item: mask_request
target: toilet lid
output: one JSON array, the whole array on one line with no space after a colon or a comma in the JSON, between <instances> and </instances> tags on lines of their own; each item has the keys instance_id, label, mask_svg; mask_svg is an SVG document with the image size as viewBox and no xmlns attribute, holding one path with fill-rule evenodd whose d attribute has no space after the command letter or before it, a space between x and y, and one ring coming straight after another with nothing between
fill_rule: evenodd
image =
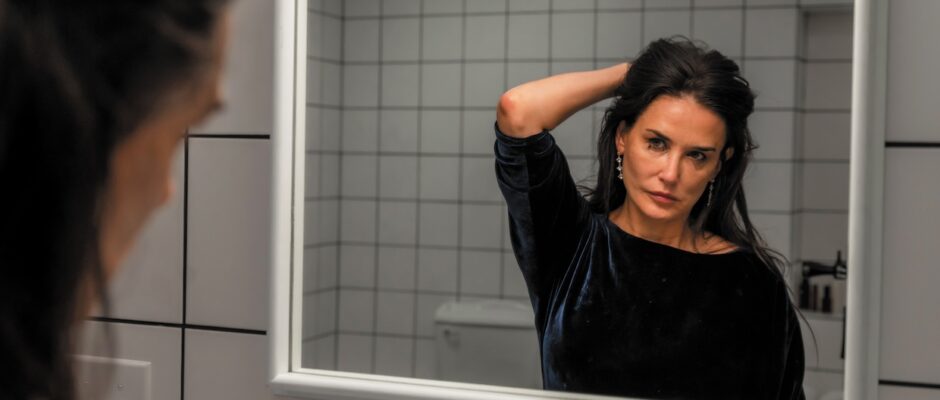
<instances>
[{"instance_id":1,"label":"toilet lid","mask_svg":"<svg viewBox=\"0 0 940 400\"><path fill-rule=\"evenodd\" d=\"M445 303L438 307L435 313L435 319L436 323L463 325L493 326L534 329L534 314L530 305L510 300L482 300L480 301L453 301Z\"/></svg>"}]
</instances>

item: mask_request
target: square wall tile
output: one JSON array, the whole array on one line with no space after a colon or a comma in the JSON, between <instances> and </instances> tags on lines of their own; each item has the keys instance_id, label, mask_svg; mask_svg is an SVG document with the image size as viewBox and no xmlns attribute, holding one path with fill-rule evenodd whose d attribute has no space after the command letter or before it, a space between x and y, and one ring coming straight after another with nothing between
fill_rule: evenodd
<instances>
[{"instance_id":1,"label":"square wall tile","mask_svg":"<svg viewBox=\"0 0 940 400\"><path fill-rule=\"evenodd\" d=\"M380 110L380 136L379 143L381 151L404 152L418 152L418 112L411 110Z\"/></svg>"},{"instance_id":2,"label":"square wall tile","mask_svg":"<svg viewBox=\"0 0 940 400\"><path fill-rule=\"evenodd\" d=\"M643 13L639 12L605 12L597 14L596 35L596 58L611 58L621 60L625 58L634 58L644 46L642 35L643 23L642 19Z\"/></svg>"},{"instance_id":3,"label":"square wall tile","mask_svg":"<svg viewBox=\"0 0 940 400\"><path fill-rule=\"evenodd\" d=\"M424 245L451 246L457 246L458 220L458 206L453 204L420 203L419 208L419 244Z\"/></svg>"},{"instance_id":4,"label":"square wall tile","mask_svg":"<svg viewBox=\"0 0 940 400\"><path fill-rule=\"evenodd\" d=\"M347 19L343 21L344 33L344 51L343 55L344 61L379 61L379 42L380 36L379 25L379 21L374 19L360 20Z\"/></svg>"},{"instance_id":5,"label":"square wall tile","mask_svg":"<svg viewBox=\"0 0 940 400\"><path fill-rule=\"evenodd\" d=\"M418 158L413 156L379 156L379 163L380 174L379 179L379 195L383 198L416 199L417 195L418 171Z\"/></svg>"},{"instance_id":6,"label":"square wall tile","mask_svg":"<svg viewBox=\"0 0 940 400\"><path fill-rule=\"evenodd\" d=\"M344 244L340 246L339 263L339 282L341 286L346 287L373 288L376 284L376 247L373 245L348 245Z\"/></svg>"},{"instance_id":7,"label":"square wall tile","mask_svg":"<svg viewBox=\"0 0 940 400\"><path fill-rule=\"evenodd\" d=\"M119 272L109 286L110 291L111 309L109 317L129 319L178 323L182 323L183 265L183 202L185 178L183 162L185 158L181 147L175 153L172 165L172 175L176 189L170 201L162 208L156 211L141 233Z\"/></svg>"},{"instance_id":8,"label":"square wall tile","mask_svg":"<svg viewBox=\"0 0 940 400\"><path fill-rule=\"evenodd\" d=\"M82 324L81 342L78 346L77 354L150 362L151 392L151 400L179 400L181 390L182 338L180 328L119 323L111 323L92 321L87 321ZM108 338L114 346L114 353L108 353L109 347L103 342ZM110 330L111 337L105 336L106 328ZM81 391L84 389L80 382L77 389ZM98 388L86 388L94 391Z\"/></svg>"},{"instance_id":9,"label":"square wall tile","mask_svg":"<svg viewBox=\"0 0 940 400\"><path fill-rule=\"evenodd\" d=\"M461 175L461 183L462 187L461 200L480 201L503 201L496 179L494 160L491 158L468 158L463 159Z\"/></svg>"},{"instance_id":10,"label":"square wall tile","mask_svg":"<svg viewBox=\"0 0 940 400\"><path fill-rule=\"evenodd\" d=\"M579 10L592 11L596 8L592 1L576 0L552 0L551 6L553 11L566 10L564 11L575 10Z\"/></svg>"},{"instance_id":11,"label":"square wall tile","mask_svg":"<svg viewBox=\"0 0 940 400\"><path fill-rule=\"evenodd\" d=\"M423 8L422 12L425 14L442 14L462 13L464 0L435 0L433 1L423 1L422 4Z\"/></svg>"},{"instance_id":12,"label":"square wall tile","mask_svg":"<svg viewBox=\"0 0 940 400\"><path fill-rule=\"evenodd\" d=\"M597 6L599 10L608 10L633 9L638 10L642 8L643 4L643 0L597 0Z\"/></svg>"},{"instance_id":13,"label":"square wall tile","mask_svg":"<svg viewBox=\"0 0 940 400\"><path fill-rule=\"evenodd\" d=\"M426 157L421 157L419 167L420 184L419 189L419 195L421 199L430 200L457 200L459 188L459 158L453 157L436 157L428 156Z\"/></svg>"},{"instance_id":14,"label":"square wall tile","mask_svg":"<svg viewBox=\"0 0 940 400\"><path fill-rule=\"evenodd\" d=\"M849 162L828 162L824 163L818 162L805 162L802 167L802 204L800 208L814 210L834 210L847 212L849 207Z\"/></svg>"},{"instance_id":15,"label":"square wall tile","mask_svg":"<svg viewBox=\"0 0 940 400\"><path fill-rule=\"evenodd\" d=\"M321 101L323 105L338 106L341 104L341 97L342 71L339 65L328 62L322 62L321 67L322 81L320 85L322 92Z\"/></svg>"},{"instance_id":16,"label":"square wall tile","mask_svg":"<svg viewBox=\"0 0 940 400\"><path fill-rule=\"evenodd\" d=\"M415 340L415 377L425 379L439 379L438 373L436 367L436 360L435 339L421 339Z\"/></svg>"},{"instance_id":17,"label":"square wall tile","mask_svg":"<svg viewBox=\"0 0 940 400\"><path fill-rule=\"evenodd\" d=\"M578 156L585 156L590 157L595 155L596 149L596 144L594 141L593 122L591 118L591 110L581 110L571 116L560 124L552 133L559 147L567 157Z\"/></svg>"},{"instance_id":18,"label":"square wall tile","mask_svg":"<svg viewBox=\"0 0 940 400\"><path fill-rule=\"evenodd\" d=\"M805 92L804 107L808 109L841 110L851 110L852 66L850 62L839 62L837 63L806 63L805 68Z\"/></svg>"},{"instance_id":19,"label":"square wall tile","mask_svg":"<svg viewBox=\"0 0 940 400\"><path fill-rule=\"evenodd\" d=\"M694 8L717 7L743 6L745 0L695 0Z\"/></svg>"},{"instance_id":20,"label":"square wall tile","mask_svg":"<svg viewBox=\"0 0 940 400\"><path fill-rule=\"evenodd\" d=\"M768 246L773 249L780 252L788 258L793 259L797 256L792 250L792 231L793 219L792 215L771 214L750 211L751 220L757 230L765 240Z\"/></svg>"},{"instance_id":21,"label":"square wall tile","mask_svg":"<svg viewBox=\"0 0 940 400\"><path fill-rule=\"evenodd\" d=\"M794 164L790 162L755 162L750 164L743 181L743 185L750 211L791 211L795 208L792 197L793 189ZM703 196L707 196L707 189Z\"/></svg>"},{"instance_id":22,"label":"square wall tile","mask_svg":"<svg viewBox=\"0 0 940 400\"><path fill-rule=\"evenodd\" d=\"M827 113L806 113L803 117L803 158L809 159L850 160L851 134L850 128L851 118L850 113L843 112Z\"/></svg>"},{"instance_id":23,"label":"square wall tile","mask_svg":"<svg viewBox=\"0 0 940 400\"><path fill-rule=\"evenodd\" d=\"M557 74L571 72L575 72L588 71L596 69L593 61L552 61L550 64L550 72L552 75ZM545 76L540 76L540 78Z\"/></svg>"},{"instance_id":24,"label":"square wall tile","mask_svg":"<svg viewBox=\"0 0 940 400\"><path fill-rule=\"evenodd\" d=\"M747 60L745 67L745 77L750 82L752 90L758 94L754 106L759 109L770 108L776 108L791 109L797 106L796 101L797 62L793 60Z\"/></svg>"},{"instance_id":25,"label":"square wall tile","mask_svg":"<svg viewBox=\"0 0 940 400\"><path fill-rule=\"evenodd\" d=\"M485 60L502 59L505 57L506 45L506 15L471 15L466 17L466 45L465 58L468 60ZM469 2L468 4L476 4L476 2Z\"/></svg>"},{"instance_id":26,"label":"square wall tile","mask_svg":"<svg viewBox=\"0 0 940 400\"><path fill-rule=\"evenodd\" d=\"M472 154L490 157L493 155L495 138L494 133L494 124L496 120L495 102L493 110L465 110L463 113L463 136L462 149L463 154Z\"/></svg>"},{"instance_id":27,"label":"square wall tile","mask_svg":"<svg viewBox=\"0 0 940 400\"><path fill-rule=\"evenodd\" d=\"M799 158L799 154L795 154L794 143L796 113L792 111L755 111L749 119L749 128L753 139L760 148L754 150L755 160L792 160Z\"/></svg>"},{"instance_id":28,"label":"square wall tile","mask_svg":"<svg viewBox=\"0 0 940 400\"><path fill-rule=\"evenodd\" d=\"M412 247L389 247L383 246L378 248L379 253L378 264L378 289L411 290L415 290L416 270L416 249Z\"/></svg>"},{"instance_id":29,"label":"square wall tile","mask_svg":"<svg viewBox=\"0 0 940 400\"><path fill-rule=\"evenodd\" d=\"M338 341L335 334L331 334L315 339L306 340L302 342L301 355L301 368L335 370L336 345Z\"/></svg>"},{"instance_id":30,"label":"square wall tile","mask_svg":"<svg viewBox=\"0 0 940 400\"><path fill-rule=\"evenodd\" d=\"M796 5L798 0L745 0L747 7L756 6L771 6L790 5Z\"/></svg>"},{"instance_id":31,"label":"square wall tile","mask_svg":"<svg viewBox=\"0 0 940 400\"><path fill-rule=\"evenodd\" d=\"M800 240L800 258L810 260L834 260L838 251L842 251L843 256L847 255L848 221L847 213L825 213L803 212L800 216L800 225L801 229Z\"/></svg>"},{"instance_id":32,"label":"square wall tile","mask_svg":"<svg viewBox=\"0 0 940 400\"><path fill-rule=\"evenodd\" d=\"M343 12L345 17L375 17L380 15L380 6L381 0L343 0Z\"/></svg>"},{"instance_id":33,"label":"square wall tile","mask_svg":"<svg viewBox=\"0 0 940 400\"><path fill-rule=\"evenodd\" d=\"M799 54L797 44L800 25L800 16L799 11L796 7L781 9L749 9L745 11L746 26L745 37L745 54L749 57L795 57Z\"/></svg>"},{"instance_id":34,"label":"square wall tile","mask_svg":"<svg viewBox=\"0 0 940 400\"><path fill-rule=\"evenodd\" d=\"M378 105L379 75L379 67L374 65L345 65L343 68L343 106L374 107Z\"/></svg>"},{"instance_id":35,"label":"square wall tile","mask_svg":"<svg viewBox=\"0 0 940 400\"><path fill-rule=\"evenodd\" d=\"M841 12L812 12L806 14L805 30L806 44L805 52L807 60L833 59L851 59L853 50L853 13L849 10Z\"/></svg>"},{"instance_id":36,"label":"square wall tile","mask_svg":"<svg viewBox=\"0 0 940 400\"><path fill-rule=\"evenodd\" d=\"M410 338L386 337L376 337L375 364L375 373L385 375L411 377L414 361L414 340Z\"/></svg>"},{"instance_id":37,"label":"square wall tile","mask_svg":"<svg viewBox=\"0 0 940 400\"><path fill-rule=\"evenodd\" d=\"M492 12L504 12L507 8L507 0L475 0L465 2L466 12L469 13Z\"/></svg>"},{"instance_id":38,"label":"square wall tile","mask_svg":"<svg viewBox=\"0 0 940 400\"><path fill-rule=\"evenodd\" d=\"M374 329L375 301L375 292L369 290L347 289L341 289L339 300L339 328L341 331L364 332L370 332Z\"/></svg>"},{"instance_id":39,"label":"square wall tile","mask_svg":"<svg viewBox=\"0 0 940 400\"><path fill-rule=\"evenodd\" d=\"M691 12L688 10L667 10L665 11L646 11L643 15L644 19L643 24L643 39L648 43L661 38L666 38L675 35L682 35L689 36L691 24Z\"/></svg>"},{"instance_id":40,"label":"square wall tile","mask_svg":"<svg viewBox=\"0 0 940 400\"><path fill-rule=\"evenodd\" d=\"M320 150L339 150L341 137L340 125L342 120L341 111L333 109L321 109L319 114L321 118L319 130L321 130Z\"/></svg>"},{"instance_id":41,"label":"square wall tile","mask_svg":"<svg viewBox=\"0 0 940 400\"><path fill-rule=\"evenodd\" d=\"M421 124L420 151L423 153L459 153L460 149L460 111L448 111L424 110L421 114Z\"/></svg>"},{"instance_id":42,"label":"square wall tile","mask_svg":"<svg viewBox=\"0 0 940 400\"><path fill-rule=\"evenodd\" d=\"M415 293L409 293L389 292L379 291L377 295L377 324L376 329L378 333L404 335L412 335L414 331L415 297Z\"/></svg>"},{"instance_id":43,"label":"square wall tile","mask_svg":"<svg viewBox=\"0 0 940 400\"><path fill-rule=\"evenodd\" d=\"M492 107L495 115L496 106L502 93L505 89L505 72L504 68L505 64L501 63L468 63L464 65L464 87L463 92L464 106L475 107Z\"/></svg>"},{"instance_id":44,"label":"square wall tile","mask_svg":"<svg viewBox=\"0 0 940 400\"><path fill-rule=\"evenodd\" d=\"M337 353L338 357L338 361L337 370L350 372L373 373L374 339L371 335L355 334L339 334L339 344Z\"/></svg>"},{"instance_id":45,"label":"square wall tile","mask_svg":"<svg viewBox=\"0 0 940 400\"><path fill-rule=\"evenodd\" d=\"M648 9L651 8L691 8L692 4L691 0L655 0L651 1L647 1L645 5Z\"/></svg>"},{"instance_id":46,"label":"square wall tile","mask_svg":"<svg viewBox=\"0 0 940 400\"><path fill-rule=\"evenodd\" d=\"M398 244L409 245L416 243L416 218L417 210L416 203L412 202L386 201L379 202L379 242L383 244Z\"/></svg>"},{"instance_id":47,"label":"square wall tile","mask_svg":"<svg viewBox=\"0 0 940 400\"><path fill-rule=\"evenodd\" d=\"M543 78L549 76L549 63L541 61L532 61L530 62L509 62L507 66L507 82L506 87L509 89L527 82Z\"/></svg>"},{"instance_id":48,"label":"square wall tile","mask_svg":"<svg viewBox=\"0 0 940 400\"><path fill-rule=\"evenodd\" d=\"M549 16L546 14L512 14L509 16L508 47L508 52L511 59L547 59L549 51Z\"/></svg>"},{"instance_id":49,"label":"square wall tile","mask_svg":"<svg viewBox=\"0 0 940 400\"><path fill-rule=\"evenodd\" d=\"M501 255L500 252L485 251L476 251L466 250L461 252L460 257L459 275L460 282L459 289L461 294L466 295L471 295L498 296L500 292L501 267L500 262Z\"/></svg>"},{"instance_id":50,"label":"square wall tile","mask_svg":"<svg viewBox=\"0 0 940 400\"><path fill-rule=\"evenodd\" d=\"M340 228L340 240L344 241L361 242L374 242L376 228L376 202L371 200L344 200L341 209L341 218L342 224Z\"/></svg>"},{"instance_id":51,"label":"square wall tile","mask_svg":"<svg viewBox=\"0 0 940 400\"><path fill-rule=\"evenodd\" d=\"M460 17L427 17L423 18L422 45L422 58L425 60L460 60L463 52L462 48L463 34L462 30L463 22Z\"/></svg>"},{"instance_id":52,"label":"square wall tile","mask_svg":"<svg viewBox=\"0 0 940 400\"><path fill-rule=\"evenodd\" d=\"M342 110L342 129L343 135L341 148L345 151L376 151L378 148L378 111L368 110Z\"/></svg>"},{"instance_id":53,"label":"square wall tile","mask_svg":"<svg viewBox=\"0 0 940 400\"><path fill-rule=\"evenodd\" d=\"M344 197L374 197L377 193L377 157L370 155L346 155L342 157L342 179L341 195Z\"/></svg>"},{"instance_id":54,"label":"square wall tile","mask_svg":"<svg viewBox=\"0 0 940 400\"><path fill-rule=\"evenodd\" d=\"M423 248L418 250L418 290L451 293L456 293L457 289L457 274L458 250L432 249Z\"/></svg>"},{"instance_id":55,"label":"square wall tile","mask_svg":"<svg viewBox=\"0 0 940 400\"><path fill-rule=\"evenodd\" d=\"M457 64L429 64L422 66L421 77L421 106L445 106L456 107L461 105L461 65Z\"/></svg>"},{"instance_id":56,"label":"square wall tile","mask_svg":"<svg viewBox=\"0 0 940 400\"><path fill-rule=\"evenodd\" d=\"M382 106L387 106L410 107L418 106L419 68L416 64L414 65L383 65L381 69L382 71L382 89L381 102Z\"/></svg>"},{"instance_id":57,"label":"square wall tile","mask_svg":"<svg viewBox=\"0 0 940 400\"><path fill-rule=\"evenodd\" d=\"M552 59L575 58L592 58L594 54L594 32L586 28L594 26L595 20L595 13L567 13L565 14L552 14L551 28L551 49Z\"/></svg>"},{"instance_id":58,"label":"square wall tile","mask_svg":"<svg viewBox=\"0 0 940 400\"><path fill-rule=\"evenodd\" d=\"M267 284L269 268L270 182L270 144L268 140L246 139L191 139L189 148L187 298L187 323L263 330L267 328Z\"/></svg>"},{"instance_id":59,"label":"square wall tile","mask_svg":"<svg viewBox=\"0 0 940 400\"><path fill-rule=\"evenodd\" d=\"M193 128L191 133L210 134L270 134L273 129L273 119L274 37L274 3L266 0L247 0L238 2L232 6L230 47L227 52L225 72L222 79L221 88L225 101L225 108L211 117L203 124Z\"/></svg>"},{"instance_id":60,"label":"square wall tile","mask_svg":"<svg viewBox=\"0 0 940 400\"><path fill-rule=\"evenodd\" d=\"M501 239L501 226L502 220L501 205L491 205L461 204L461 246L465 247L488 248L499 248Z\"/></svg>"},{"instance_id":61,"label":"square wall tile","mask_svg":"<svg viewBox=\"0 0 940 400\"><path fill-rule=\"evenodd\" d=\"M743 10L715 9L695 9L692 14L693 22L692 38L706 42L712 49L717 50L727 57L740 57L742 53L742 47L744 15Z\"/></svg>"},{"instance_id":62,"label":"square wall tile","mask_svg":"<svg viewBox=\"0 0 940 400\"><path fill-rule=\"evenodd\" d=\"M420 30L420 20L417 18L403 18L399 19L382 19L382 48L381 53L383 61L415 61L419 59Z\"/></svg>"},{"instance_id":63,"label":"square wall tile","mask_svg":"<svg viewBox=\"0 0 940 400\"><path fill-rule=\"evenodd\" d=\"M341 59L342 51L342 43L340 39L342 36L342 22L340 18L324 15L321 20L323 26L322 31L322 55L325 59L337 61Z\"/></svg>"},{"instance_id":64,"label":"square wall tile","mask_svg":"<svg viewBox=\"0 0 940 400\"><path fill-rule=\"evenodd\" d=\"M383 16L414 15L420 14L421 10L421 0L382 0L382 12Z\"/></svg>"},{"instance_id":65,"label":"square wall tile","mask_svg":"<svg viewBox=\"0 0 940 400\"><path fill-rule=\"evenodd\" d=\"M550 0L508 0L510 12L519 11L548 11L550 4Z\"/></svg>"},{"instance_id":66,"label":"square wall tile","mask_svg":"<svg viewBox=\"0 0 940 400\"><path fill-rule=\"evenodd\" d=\"M940 136L937 129L940 124L940 112L937 112L938 96L940 92L940 79L933 79L940 67L940 43L937 39L937 15L940 15L940 2L932 1L894 1L889 3L888 24L891 27L887 45L890 50L887 64L886 133L886 141L913 141L940 142Z\"/></svg>"}]
</instances>

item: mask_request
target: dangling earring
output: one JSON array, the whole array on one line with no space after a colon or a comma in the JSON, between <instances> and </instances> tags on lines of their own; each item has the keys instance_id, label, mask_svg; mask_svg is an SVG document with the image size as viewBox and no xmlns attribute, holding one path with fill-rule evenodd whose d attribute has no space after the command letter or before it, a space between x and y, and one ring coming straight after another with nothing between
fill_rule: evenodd
<instances>
[{"instance_id":1,"label":"dangling earring","mask_svg":"<svg viewBox=\"0 0 940 400\"><path fill-rule=\"evenodd\" d=\"M707 199L706 208L710 207L712 196L713 192L714 180L711 180L709 184L709 191Z\"/></svg>"},{"instance_id":2,"label":"dangling earring","mask_svg":"<svg viewBox=\"0 0 940 400\"><path fill-rule=\"evenodd\" d=\"M616 160L617 162L617 166L616 168L618 172L618 178L623 181L622 168L622 159L621 154L618 154L618 156Z\"/></svg>"}]
</instances>

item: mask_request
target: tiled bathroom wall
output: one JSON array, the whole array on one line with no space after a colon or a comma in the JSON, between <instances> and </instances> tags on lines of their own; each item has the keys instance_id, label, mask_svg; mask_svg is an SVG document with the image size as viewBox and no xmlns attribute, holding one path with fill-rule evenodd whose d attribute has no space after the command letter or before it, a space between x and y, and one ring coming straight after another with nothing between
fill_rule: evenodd
<instances>
[{"instance_id":1,"label":"tiled bathroom wall","mask_svg":"<svg viewBox=\"0 0 940 400\"><path fill-rule=\"evenodd\" d=\"M307 184L305 287L305 325L303 366L419 377L433 377L434 309L452 299L506 298L529 301L508 240L506 210L496 186L492 155L494 110L500 93L522 82L563 72L594 69L631 59L652 39L678 34L700 39L739 62L758 95L751 132L761 145L745 183L753 220L771 245L795 262L801 258L796 217L800 211L798 126L801 112L802 6L796 1L723 1L394 0L311 1L308 87ZM588 185L594 171L594 140L606 101L575 114L553 132L567 156L576 179Z\"/></svg>"}]
</instances>

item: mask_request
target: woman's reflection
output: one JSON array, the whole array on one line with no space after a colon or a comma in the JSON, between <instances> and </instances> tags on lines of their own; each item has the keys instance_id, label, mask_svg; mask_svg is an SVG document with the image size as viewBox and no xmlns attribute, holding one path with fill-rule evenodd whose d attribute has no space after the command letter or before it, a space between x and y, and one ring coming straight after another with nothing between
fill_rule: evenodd
<instances>
[{"instance_id":1,"label":"woman's reflection","mask_svg":"<svg viewBox=\"0 0 940 400\"><path fill-rule=\"evenodd\" d=\"M496 125L496 174L508 206L513 249L528 286L541 347L545 389L655 398L801 399L804 364L800 328L781 271L785 259L767 247L749 219L742 180L754 146L747 124L756 97L735 63L718 52L706 50L684 39L665 39L652 42L634 62L593 71L557 75L517 86L500 97ZM609 97L616 97L605 113L599 137L597 183L585 198L578 192L564 156L549 132L576 111Z\"/></svg>"}]
</instances>

